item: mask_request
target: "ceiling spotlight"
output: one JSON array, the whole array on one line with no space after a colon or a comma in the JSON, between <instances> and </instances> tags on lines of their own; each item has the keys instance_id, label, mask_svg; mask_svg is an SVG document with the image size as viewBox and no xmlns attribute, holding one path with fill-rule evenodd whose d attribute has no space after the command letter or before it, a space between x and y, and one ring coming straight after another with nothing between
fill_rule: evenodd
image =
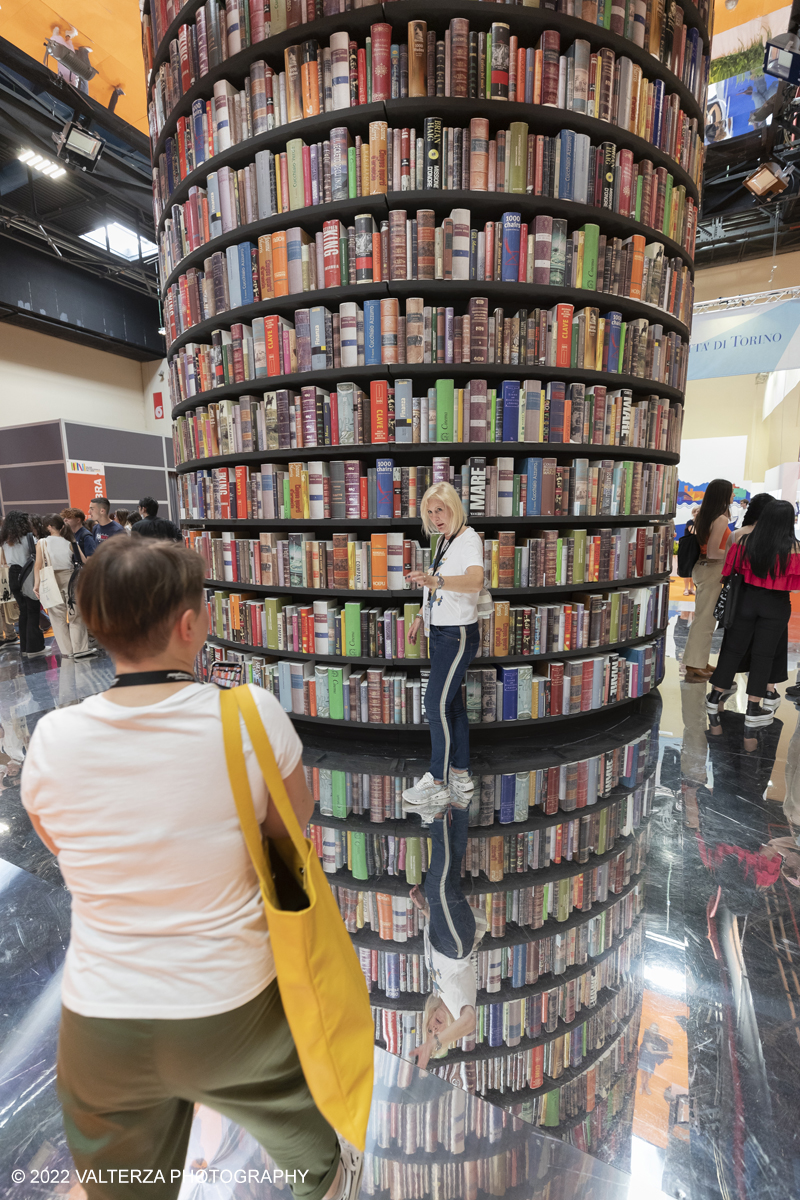
<instances>
[{"instance_id":1,"label":"ceiling spotlight","mask_svg":"<svg viewBox=\"0 0 800 1200\"><path fill-rule=\"evenodd\" d=\"M796 34L787 32L770 38L766 42L763 65L764 74L774 76L792 85L800 85L800 37Z\"/></svg>"},{"instance_id":2,"label":"ceiling spotlight","mask_svg":"<svg viewBox=\"0 0 800 1200\"><path fill-rule=\"evenodd\" d=\"M66 174L65 169L57 163L30 149L25 149L18 154L18 161L51 179L56 179Z\"/></svg>"},{"instance_id":3,"label":"ceiling spotlight","mask_svg":"<svg viewBox=\"0 0 800 1200\"><path fill-rule=\"evenodd\" d=\"M772 194L777 194L784 191L788 187L793 170L792 166L784 167L774 161L762 164L744 180L744 185L751 193L760 198Z\"/></svg>"},{"instance_id":4,"label":"ceiling spotlight","mask_svg":"<svg viewBox=\"0 0 800 1200\"><path fill-rule=\"evenodd\" d=\"M69 164L84 171L93 172L105 148L105 142L76 121L68 121L60 134L53 134L53 139L58 147L59 157L65 157Z\"/></svg>"}]
</instances>

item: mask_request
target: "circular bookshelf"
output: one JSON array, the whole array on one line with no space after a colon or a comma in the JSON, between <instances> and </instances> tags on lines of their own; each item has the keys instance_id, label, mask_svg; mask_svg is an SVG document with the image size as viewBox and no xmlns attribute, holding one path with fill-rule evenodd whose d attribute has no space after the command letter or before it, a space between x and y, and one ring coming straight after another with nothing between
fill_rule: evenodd
<instances>
[{"instance_id":1,"label":"circular bookshelf","mask_svg":"<svg viewBox=\"0 0 800 1200\"><path fill-rule=\"evenodd\" d=\"M494 608L465 681L476 784L462 886L491 921L477 958L481 1023L508 1011L530 1014L515 1046L481 1024L476 1046L455 1048L433 1071L462 1086L575 1144L603 1137L619 1144L639 1021L644 866L652 805L683 401L688 359L709 34L707 2L658 0L626 15L560 0L559 10L465 0L434 6L395 0L339 13L337 0L275 0L267 29L261 0L244 0L242 29L229 24L217 0L145 0L143 11L156 220L182 525L188 544L205 557L211 632L199 664L205 673L220 659L241 663L242 677L273 690L304 736L304 768L317 805L309 828L370 985L377 1040L398 1055L419 1041L426 983L421 932L408 891L425 877L428 834L416 816L402 816L401 791L427 769L423 696L429 664L425 640L410 653L406 633L422 598L402 577L430 565L431 549L419 532L418 502L432 481L451 478L482 541ZM415 1150L387 1145L372 1164L375 1195L386 1188L387 1159L410 1172ZM536 1005L552 994L560 1007L544 1033L535 1024ZM391 1086L387 1103L403 1105L404 1087ZM478 1183L475 1188L500 1196L515 1189Z\"/></svg>"}]
</instances>

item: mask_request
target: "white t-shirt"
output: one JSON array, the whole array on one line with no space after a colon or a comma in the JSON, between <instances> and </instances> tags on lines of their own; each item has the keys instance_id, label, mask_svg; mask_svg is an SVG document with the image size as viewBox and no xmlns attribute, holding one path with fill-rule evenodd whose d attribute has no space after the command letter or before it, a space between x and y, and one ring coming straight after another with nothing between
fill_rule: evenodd
<instances>
[{"instance_id":1,"label":"white t-shirt","mask_svg":"<svg viewBox=\"0 0 800 1200\"><path fill-rule=\"evenodd\" d=\"M111 1018L179 1019L201 1017L232 1010L258 995L276 977L258 882L241 831L226 769L218 688L193 683L157 704L139 708L122 707L99 695L42 717L33 733L22 776L22 801L59 848L59 865L72 896L72 925L61 997L66 1008L85 1016ZM263 689L251 687L283 778L292 773L301 757L302 744L278 701ZM266 818L268 792L242 724L248 776L259 823Z\"/></svg>"},{"instance_id":2,"label":"white t-shirt","mask_svg":"<svg viewBox=\"0 0 800 1200\"><path fill-rule=\"evenodd\" d=\"M464 1006L476 1008L477 992L476 960L474 953L463 959L451 959L435 949L430 941L428 922L424 930L424 950L431 977L434 993L439 995L454 1019L458 1020Z\"/></svg>"},{"instance_id":3,"label":"white t-shirt","mask_svg":"<svg viewBox=\"0 0 800 1200\"><path fill-rule=\"evenodd\" d=\"M425 587L423 595L423 609L426 633L430 625L470 625L477 621L477 611L478 593L458 592L436 588L433 593L433 603L429 605L429 591ZM445 576L463 576L470 566L479 566L483 571L484 565L483 544L478 534L470 527L465 527L459 536L453 540L446 550L436 572Z\"/></svg>"},{"instance_id":4,"label":"white t-shirt","mask_svg":"<svg viewBox=\"0 0 800 1200\"><path fill-rule=\"evenodd\" d=\"M47 558L51 566L58 571L72 568L73 562L72 544L61 536L49 535L41 541L46 548Z\"/></svg>"},{"instance_id":5,"label":"white t-shirt","mask_svg":"<svg viewBox=\"0 0 800 1200\"><path fill-rule=\"evenodd\" d=\"M31 558L27 535L24 535L21 540L13 544L7 542L3 543L2 547L5 559L7 565L13 565L24 566Z\"/></svg>"}]
</instances>

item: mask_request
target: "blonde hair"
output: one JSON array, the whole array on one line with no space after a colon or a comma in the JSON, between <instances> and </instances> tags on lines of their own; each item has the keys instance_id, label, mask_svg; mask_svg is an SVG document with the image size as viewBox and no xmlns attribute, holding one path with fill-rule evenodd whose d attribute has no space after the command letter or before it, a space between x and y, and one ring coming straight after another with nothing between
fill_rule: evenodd
<instances>
[{"instance_id":1,"label":"blonde hair","mask_svg":"<svg viewBox=\"0 0 800 1200\"><path fill-rule=\"evenodd\" d=\"M421 500L419 509L424 531L429 535L438 532L430 520L428 514L429 505L435 500L439 500L450 512L452 517L452 525L447 534L451 535L466 524L466 514L461 499L452 485L448 482L441 481L428 488Z\"/></svg>"},{"instance_id":2,"label":"blonde hair","mask_svg":"<svg viewBox=\"0 0 800 1200\"><path fill-rule=\"evenodd\" d=\"M427 1040L429 1029L429 1024L431 1019L440 1007L445 1015L446 1019L446 1028L453 1024L454 1018L440 996L435 994L429 994L425 1003L423 1015L423 1037ZM445 1057L447 1053L447 1049L443 1048L441 1052L437 1053L433 1057Z\"/></svg>"}]
</instances>

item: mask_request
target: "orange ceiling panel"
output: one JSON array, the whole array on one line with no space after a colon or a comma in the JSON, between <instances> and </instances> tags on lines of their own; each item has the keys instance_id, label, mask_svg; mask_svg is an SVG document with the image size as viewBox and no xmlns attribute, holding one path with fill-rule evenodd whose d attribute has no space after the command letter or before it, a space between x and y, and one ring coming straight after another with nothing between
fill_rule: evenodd
<instances>
[{"instance_id":1,"label":"orange ceiling panel","mask_svg":"<svg viewBox=\"0 0 800 1200\"><path fill-rule=\"evenodd\" d=\"M140 20L137 0L64 0L65 6L63 10L43 0L2 0L0 11L0 35L41 63L45 54L44 42L57 25L62 34L75 27L79 32L73 39L75 49L85 46L91 50L90 63L99 72L89 83L89 96L103 105L107 105L117 85L126 93L118 98L115 113L144 133L148 133L146 95L141 47ZM56 67L51 57L47 63L52 70Z\"/></svg>"}]
</instances>

